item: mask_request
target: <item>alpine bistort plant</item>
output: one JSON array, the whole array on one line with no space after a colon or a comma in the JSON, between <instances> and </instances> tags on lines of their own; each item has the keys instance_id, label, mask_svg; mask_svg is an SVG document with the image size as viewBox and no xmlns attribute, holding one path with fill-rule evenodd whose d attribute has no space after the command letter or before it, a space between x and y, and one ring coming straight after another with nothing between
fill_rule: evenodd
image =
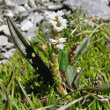
<instances>
[{"instance_id":1,"label":"alpine bistort plant","mask_svg":"<svg viewBox=\"0 0 110 110\"><path fill-rule=\"evenodd\" d=\"M40 38L39 41L40 46L38 47L43 51L48 53L46 53L48 56L48 60L44 63L36 53L30 44L26 39L26 38L11 20L10 18L7 19L8 25L13 39L16 45L19 49L20 51L23 55L30 63L36 70L40 75L44 77L45 80L49 81L50 84L54 84L57 91L62 95L67 95L68 91L67 93L66 86L65 88L62 84L63 82L67 82L68 84L68 86L72 87L73 80L75 76L70 79L68 79L68 75L70 74L71 76L70 69L74 69L72 66L70 66L69 59L73 60L72 55L70 55L72 47L70 47L75 45L74 44L70 42L66 42L71 39L73 38L71 36L69 37L63 35L66 28L68 28L68 23L67 19L63 17L64 15L65 14L61 11L57 11L59 12L49 12L45 13L46 19L47 17L47 22L51 25L48 30L51 30L48 32L51 32L52 36L50 36L48 40L43 39L45 38ZM79 58L80 58L82 54L86 51L89 45L89 38L85 38L80 46L76 49L76 53L75 56ZM74 70L75 71L71 73L73 74L75 74L78 73ZM47 61L48 67L45 64ZM43 45L43 41L47 43L45 43ZM44 46L45 48L45 49L43 48ZM70 96L67 97L70 98ZM72 45L70 46L71 43ZM61 76L63 75L64 77ZM49 49L50 47L50 51Z\"/></svg>"},{"instance_id":2,"label":"alpine bistort plant","mask_svg":"<svg viewBox=\"0 0 110 110\"><path fill-rule=\"evenodd\" d=\"M81 72L82 74L82 70L80 67L76 68L75 68L78 61L87 50L89 46L91 37L93 34L100 26L97 26L90 34L86 34L89 36L81 36L80 40L78 37L81 33L79 33L81 29L81 25L76 22L75 21L76 25L72 24L73 21L70 21L70 19L67 15L62 12L64 11L58 11L56 12L46 12L45 14L46 20L44 24L42 24L48 26L44 29L40 30L40 26L37 34L36 32L36 36L35 40L38 42L34 42L35 46L33 47L20 30L16 26L10 18L7 18L7 21L10 32L15 43L18 48L22 54L29 62L34 68L41 77L52 87L54 86L55 90L61 95L66 97L67 99L71 99L70 93L77 91L80 91L82 95L83 94L83 90L87 92L84 92L86 98L89 96L93 96L87 91L110 91L109 86L106 85L108 84L104 84L108 87L106 89L99 85L96 87L87 87L81 88L81 85L78 84L81 83L79 79ZM77 34L78 32L77 36L74 36L75 31ZM78 100L82 100L82 97L81 99Z\"/></svg>"}]
</instances>

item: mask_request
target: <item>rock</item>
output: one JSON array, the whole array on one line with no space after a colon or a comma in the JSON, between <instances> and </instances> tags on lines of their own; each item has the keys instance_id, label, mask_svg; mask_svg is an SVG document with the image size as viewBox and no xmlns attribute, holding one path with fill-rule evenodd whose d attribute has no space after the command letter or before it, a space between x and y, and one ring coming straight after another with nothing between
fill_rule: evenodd
<instances>
[{"instance_id":1,"label":"rock","mask_svg":"<svg viewBox=\"0 0 110 110\"><path fill-rule=\"evenodd\" d=\"M102 18L106 20L109 20L110 18L110 10L109 12L110 8L107 3L108 3L108 0L67 0L64 2L64 6L65 5L74 10L75 9L81 7L85 10L86 14L88 11L90 15L94 17L95 16L101 17Z\"/></svg>"},{"instance_id":2,"label":"rock","mask_svg":"<svg viewBox=\"0 0 110 110\"><path fill-rule=\"evenodd\" d=\"M37 12L33 13L32 13L25 19L30 20L36 27L36 24L41 22L43 19L44 18L42 14L40 14Z\"/></svg>"},{"instance_id":3,"label":"rock","mask_svg":"<svg viewBox=\"0 0 110 110\"><path fill-rule=\"evenodd\" d=\"M9 30L7 25L1 25L0 28L0 32L3 32L4 34L9 36L10 34Z\"/></svg>"},{"instance_id":4,"label":"rock","mask_svg":"<svg viewBox=\"0 0 110 110\"><path fill-rule=\"evenodd\" d=\"M4 0L4 1L6 5L12 7L10 6L14 6L17 5L12 2L10 1L12 0Z\"/></svg>"},{"instance_id":5,"label":"rock","mask_svg":"<svg viewBox=\"0 0 110 110\"><path fill-rule=\"evenodd\" d=\"M47 0L41 0L41 2L45 3L49 3L51 1Z\"/></svg>"},{"instance_id":6,"label":"rock","mask_svg":"<svg viewBox=\"0 0 110 110\"><path fill-rule=\"evenodd\" d=\"M14 52L16 49L10 49L10 50L4 53L2 53L2 55L3 57L8 59L9 58L12 56L13 56Z\"/></svg>"},{"instance_id":7,"label":"rock","mask_svg":"<svg viewBox=\"0 0 110 110\"><path fill-rule=\"evenodd\" d=\"M3 48L7 49L10 49L14 47L14 44L10 42Z\"/></svg>"},{"instance_id":8,"label":"rock","mask_svg":"<svg viewBox=\"0 0 110 110\"><path fill-rule=\"evenodd\" d=\"M27 0L9 0L14 4L19 5L25 4L29 1Z\"/></svg>"},{"instance_id":9,"label":"rock","mask_svg":"<svg viewBox=\"0 0 110 110\"><path fill-rule=\"evenodd\" d=\"M27 31L31 28L33 27L33 23L32 22L28 20L23 20L25 21L22 21L20 25L21 25L21 30L23 31Z\"/></svg>"},{"instance_id":10,"label":"rock","mask_svg":"<svg viewBox=\"0 0 110 110\"><path fill-rule=\"evenodd\" d=\"M33 32L28 32L24 34L27 36L25 37L29 40L33 40L31 39L35 38L35 33Z\"/></svg>"},{"instance_id":11,"label":"rock","mask_svg":"<svg viewBox=\"0 0 110 110\"><path fill-rule=\"evenodd\" d=\"M6 49L2 47L0 50L2 51L0 52L6 52L7 50Z\"/></svg>"},{"instance_id":12,"label":"rock","mask_svg":"<svg viewBox=\"0 0 110 110\"><path fill-rule=\"evenodd\" d=\"M47 3L45 3L44 6L48 8L50 10L57 10L62 8L64 6L61 4L55 4L51 2Z\"/></svg>"},{"instance_id":13,"label":"rock","mask_svg":"<svg viewBox=\"0 0 110 110\"><path fill-rule=\"evenodd\" d=\"M0 46L4 46L8 44L8 38L6 36L2 35L0 35Z\"/></svg>"},{"instance_id":14,"label":"rock","mask_svg":"<svg viewBox=\"0 0 110 110\"><path fill-rule=\"evenodd\" d=\"M31 8L28 4L27 2L24 6L25 8L29 10Z\"/></svg>"},{"instance_id":15,"label":"rock","mask_svg":"<svg viewBox=\"0 0 110 110\"><path fill-rule=\"evenodd\" d=\"M4 16L7 16L13 18L14 16L13 12L11 11L13 10L8 10L10 9L6 10L5 9Z\"/></svg>"},{"instance_id":16,"label":"rock","mask_svg":"<svg viewBox=\"0 0 110 110\"><path fill-rule=\"evenodd\" d=\"M5 59L4 59L0 61L1 64L6 65L8 62L9 64L9 61Z\"/></svg>"},{"instance_id":17,"label":"rock","mask_svg":"<svg viewBox=\"0 0 110 110\"><path fill-rule=\"evenodd\" d=\"M16 6L14 9L14 13L17 14L21 13L26 11L26 8L22 6Z\"/></svg>"},{"instance_id":18,"label":"rock","mask_svg":"<svg viewBox=\"0 0 110 110\"><path fill-rule=\"evenodd\" d=\"M2 25L3 21L4 23L2 16L0 16L0 25Z\"/></svg>"},{"instance_id":19,"label":"rock","mask_svg":"<svg viewBox=\"0 0 110 110\"><path fill-rule=\"evenodd\" d=\"M0 32L3 32L4 34L9 36L10 34L9 30L7 25L1 25L0 28Z\"/></svg>"},{"instance_id":20,"label":"rock","mask_svg":"<svg viewBox=\"0 0 110 110\"><path fill-rule=\"evenodd\" d=\"M32 8L36 8L35 0L28 0L29 4Z\"/></svg>"},{"instance_id":21,"label":"rock","mask_svg":"<svg viewBox=\"0 0 110 110\"><path fill-rule=\"evenodd\" d=\"M64 0L62 0L52 0L55 2L60 2Z\"/></svg>"},{"instance_id":22,"label":"rock","mask_svg":"<svg viewBox=\"0 0 110 110\"><path fill-rule=\"evenodd\" d=\"M62 8L64 6L60 4L56 4L56 6L54 3L53 5L49 5L47 6L49 10L57 10Z\"/></svg>"},{"instance_id":23,"label":"rock","mask_svg":"<svg viewBox=\"0 0 110 110\"><path fill-rule=\"evenodd\" d=\"M33 21L32 20L33 24L37 25L36 24L36 23L40 23L43 19L44 17L40 14L39 14L36 12L35 14L34 12Z\"/></svg>"}]
</instances>

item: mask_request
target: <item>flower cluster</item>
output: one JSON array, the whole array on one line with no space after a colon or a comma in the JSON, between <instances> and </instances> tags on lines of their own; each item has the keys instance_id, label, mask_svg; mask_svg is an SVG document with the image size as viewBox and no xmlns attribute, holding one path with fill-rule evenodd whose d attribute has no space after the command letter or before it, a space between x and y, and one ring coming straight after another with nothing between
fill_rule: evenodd
<instances>
[{"instance_id":1,"label":"flower cluster","mask_svg":"<svg viewBox=\"0 0 110 110\"><path fill-rule=\"evenodd\" d=\"M62 43L66 42L66 39L68 38L60 38L57 40L50 38L49 41L51 44L56 45L54 46L58 49L63 49L65 45Z\"/></svg>"},{"instance_id":2,"label":"flower cluster","mask_svg":"<svg viewBox=\"0 0 110 110\"><path fill-rule=\"evenodd\" d=\"M46 16L50 24L51 22L52 25L54 30L58 32L59 32L66 28L67 26L67 20L62 17L62 15L63 15L65 14L61 11L57 11L59 12L54 13L56 12L49 12L45 13Z\"/></svg>"}]
</instances>

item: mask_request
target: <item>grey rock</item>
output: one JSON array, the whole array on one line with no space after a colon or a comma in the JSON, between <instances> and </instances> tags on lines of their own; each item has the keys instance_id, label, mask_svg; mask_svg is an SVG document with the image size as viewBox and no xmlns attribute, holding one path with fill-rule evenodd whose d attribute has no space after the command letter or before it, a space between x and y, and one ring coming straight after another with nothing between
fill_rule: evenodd
<instances>
[{"instance_id":1,"label":"grey rock","mask_svg":"<svg viewBox=\"0 0 110 110\"><path fill-rule=\"evenodd\" d=\"M29 21L33 22L34 15L32 14L34 13L30 13L27 17L26 20L31 20Z\"/></svg>"},{"instance_id":2,"label":"grey rock","mask_svg":"<svg viewBox=\"0 0 110 110\"><path fill-rule=\"evenodd\" d=\"M31 8L28 4L27 2L24 6L25 8L29 10Z\"/></svg>"},{"instance_id":3,"label":"grey rock","mask_svg":"<svg viewBox=\"0 0 110 110\"><path fill-rule=\"evenodd\" d=\"M14 47L14 44L10 42L3 48L7 49L10 49Z\"/></svg>"},{"instance_id":4,"label":"grey rock","mask_svg":"<svg viewBox=\"0 0 110 110\"><path fill-rule=\"evenodd\" d=\"M1 25L0 28L0 32L3 32L4 34L9 36L10 34L9 30L7 25Z\"/></svg>"},{"instance_id":5,"label":"grey rock","mask_svg":"<svg viewBox=\"0 0 110 110\"><path fill-rule=\"evenodd\" d=\"M46 3L51 2L48 0L41 0L41 2Z\"/></svg>"},{"instance_id":6,"label":"grey rock","mask_svg":"<svg viewBox=\"0 0 110 110\"><path fill-rule=\"evenodd\" d=\"M9 64L9 61L5 59L4 59L0 61L1 64L6 65L8 62Z\"/></svg>"},{"instance_id":7,"label":"grey rock","mask_svg":"<svg viewBox=\"0 0 110 110\"><path fill-rule=\"evenodd\" d=\"M10 32L7 25L3 25L2 24L1 29L4 33L4 34L9 36L10 34Z\"/></svg>"},{"instance_id":8,"label":"grey rock","mask_svg":"<svg viewBox=\"0 0 110 110\"><path fill-rule=\"evenodd\" d=\"M35 38L35 33L33 32L28 32L24 34L27 36L25 37L29 40L33 40L31 39Z\"/></svg>"},{"instance_id":9,"label":"grey rock","mask_svg":"<svg viewBox=\"0 0 110 110\"><path fill-rule=\"evenodd\" d=\"M52 0L55 2L60 2L64 0L62 0Z\"/></svg>"},{"instance_id":10,"label":"grey rock","mask_svg":"<svg viewBox=\"0 0 110 110\"><path fill-rule=\"evenodd\" d=\"M17 5L10 0L4 0L5 4L8 6L14 6Z\"/></svg>"},{"instance_id":11,"label":"grey rock","mask_svg":"<svg viewBox=\"0 0 110 110\"><path fill-rule=\"evenodd\" d=\"M79 7L81 7L86 11L84 12L88 12L91 16L95 17L93 16L97 16L103 18L103 19L108 20L110 19L110 10L109 12L110 8L107 4L108 2L108 0L66 0L64 3L64 5L66 5L72 9L74 10L75 9Z\"/></svg>"},{"instance_id":12,"label":"grey rock","mask_svg":"<svg viewBox=\"0 0 110 110\"><path fill-rule=\"evenodd\" d=\"M33 21L32 20L33 24L37 25L36 24L36 23L40 23L43 19L44 18L43 15L40 14L36 12L35 14L34 12Z\"/></svg>"},{"instance_id":13,"label":"grey rock","mask_svg":"<svg viewBox=\"0 0 110 110\"><path fill-rule=\"evenodd\" d=\"M6 10L5 9L4 16L7 16L13 18L14 16L14 12L13 14L12 10L8 10L10 9Z\"/></svg>"},{"instance_id":14,"label":"grey rock","mask_svg":"<svg viewBox=\"0 0 110 110\"><path fill-rule=\"evenodd\" d=\"M17 5L25 4L29 1L27 0L11 0L9 1Z\"/></svg>"},{"instance_id":15,"label":"grey rock","mask_svg":"<svg viewBox=\"0 0 110 110\"><path fill-rule=\"evenodd\" d=\"M40 23L43 19L44 18L43 15L37 12L33 12L35 13L31 13L26 19L31 21L35 26L37 24L35 23Z\"/></svg>"},{"instance_id":16,"label":"grey rock","mask_svg":"<svg viewBox=\"0 0 110 110\"><path fill-rule=\"evenodd\" d=\"M35 0L28 0L29 4L32 8L36 8L37 7L35 3Z\"/></svg>"},{"instance_id":17,"label":"grey rock","mask_svg":"<svg viewBox=\"0 0 110 110\"><path fill-rule=\"evenodd\" d=\"M26 11L26 8L22 6L16 6L14 9L14 13L17 14L21 13Z\"/></svg>"},{"instance_id":18,"label":"grey rock","mask_svg":"<svg viewBox=\"0 0 110 110\"><path fill-rule=\"evenodd\" d=\"M45 3L44 6L48 8L50 10L57 10L62 8L64 6L61 4L55 4L52 2L48 2L50 3Z\"/></svg>"},{"instance_id":19,"label":"grey rock","mask_svg":"<svg viewBox=\"0 0 110 110\"><path fill-rule=\"evenodd\" d=\"M0 52L6 52L7 50L6 49L2 47L0 50L2 51Z\"/></svg>"},{"instance_id":20,"label":"grey rock","mask_svg":"<svg viewBox=\"0 0 110 110\"><path fill-rule=\"evenodd\" d=\"M0 46L4 46L8 44L8 38L6 36L2 35L0 35Z\"/></svg>"},{"instance_id":21,"label":"grey rock","mask_svg":"<svg viewBox=\"0 0 110 110\"><path fill-rule=\"evenodd\" d=\"M10 49L10 50L4 53L2 53L2 56L7 59L14 55L14 51L17 49Z\"/></svg>"},{"instance_id":22,"label":"grey rock","mask_svg":"<svg viewBox=\"0 0 110 110\"><path fill-rule=\"evenodd\" d=\"M0 25L3 25L1 24L5 21L3 21L3 17L1 13L0 14Z\"/></svg>"},{"instance_id":23,"label":"grey rock","mask_svg":"<svg viewBox=\"0 0 110 110\"><path fill-rule=\"evenodd\" d=\"M21 25L21 30L23 31L27 31L31 28L33 27L33 23L29 20L25 20L23 21L22 21L20 25Z\"/></svg>"},{"instance_id":24,"label":"grey rock","mask_svg":"<svg viewBox=\"0 0 110 110\"><path fill-rule=\"evenodd\" d=\"M62 8L64 6L60 4L55 4L57 5L54 4L52 5L48 5L48 9L51 10L57 10Z\"/></svg>"}]
</instances>

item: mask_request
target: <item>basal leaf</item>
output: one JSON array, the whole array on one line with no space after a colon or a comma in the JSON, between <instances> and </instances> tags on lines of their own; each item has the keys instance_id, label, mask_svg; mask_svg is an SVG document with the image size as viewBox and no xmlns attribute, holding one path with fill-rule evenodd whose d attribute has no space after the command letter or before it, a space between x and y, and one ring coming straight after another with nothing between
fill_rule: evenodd
<instances>
[{"instance_id":1,"label":"basal leaf","mask_svg":"<svg viewBox=\"0 0 110 110\"><path fill-rule=\"evenodd\" d=\"M91 90L101 92L110 92L110 85L106 84L108 83L102 83L104 84L100 84L95 87L88 87L84 89L86 90Z\"/></svg>"},{"instance_id":2,"label":"basal leaf","mask_svg":"<svg viewBox=\"0 0 110 110\"><path fill-rule=\"evenodd\" d=\"M59 69L64 72L66 72L69 61L68 53L69 52L65 51L62 50L59 54Z\"/></svg>"},{"instance_id":3,"label":"basal leaf","mask_svg":"<svg viewBox=\"0 0 110 110\"><path fill-rule=\"evenodd\" d=\"M75 77L77 73L76 70L71 66L69 64L67 70L65 74L67 82L70 87L72 87L73 82Z\"/></svg>"},{"instance_id":4,"label":"basal leaf","mask_svg":"<svg viewBox=\"0 0 110 110\"><path fill-rule=\"evenodd\" d=\"M80 59L80 58L87 50L89 46L90 42L90 37L85 37L87 38L84 38L80 45L77 47L76 52L76 56L74 58L74 62L75 62Z\"/></svg>"}]
</instances>

